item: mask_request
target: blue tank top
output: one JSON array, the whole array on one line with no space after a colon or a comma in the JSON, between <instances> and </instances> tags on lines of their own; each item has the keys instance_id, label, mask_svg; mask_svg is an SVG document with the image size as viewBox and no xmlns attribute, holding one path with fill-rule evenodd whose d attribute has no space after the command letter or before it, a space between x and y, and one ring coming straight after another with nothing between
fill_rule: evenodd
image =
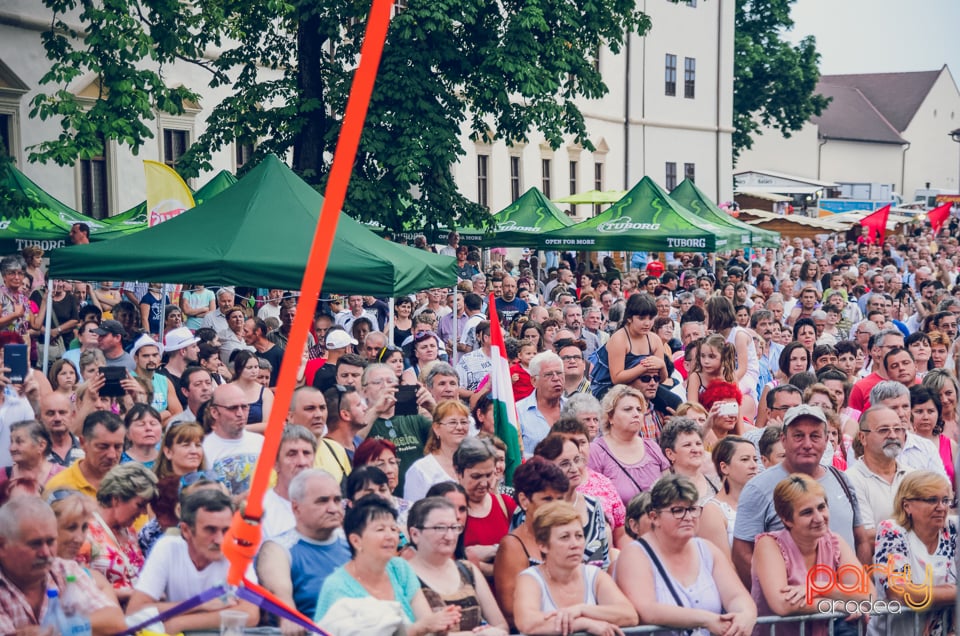
<instances>
[{"instance_id":1,"label":"blue tank top","mask_svg":"<svg viewBox=\"0 0 960 636\"><path fill-rule=\"evenodd\" d=\"M249 405L250 406L247 424L253 424L263 422L263 388L262 386L257 400Z\"/></svg>"},{"instance_id":2,"label":"blue tank top","mask_svg":"<svg viewBox=\"0 0 960 636\"><path fill-rule=\"evenodd\" d=\"M348 545L344 539L338 536L327 543L318 542L304 537L294 529L277 536L272 540L287 551L290 560L294 602L297 610L310 618L314 615L319 594L327 575L348 562L351 557Z\"/></svg>"}]
</instances>

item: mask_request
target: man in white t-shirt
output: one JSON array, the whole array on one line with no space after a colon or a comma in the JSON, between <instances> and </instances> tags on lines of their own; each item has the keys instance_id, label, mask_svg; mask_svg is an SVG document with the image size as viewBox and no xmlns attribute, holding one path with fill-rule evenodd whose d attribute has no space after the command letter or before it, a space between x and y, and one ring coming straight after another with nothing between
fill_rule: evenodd
<instances>
[{"instance_id":1,"label":"man in white t-shirt","mask_svg":"<svg viewBox=\"0 0 960 636\"><path fill-rule=\"evenodd\" d=\"M232 495L238 495L248 490L252 474L264 442L263 436L245 430L246 423L250 406L247 402L242 390L233 383L219 385L215 390L210 404L205 412L211 431L204 439L203 445L205 468L218 474Z\"/></svg>"},{"instance_id":2,"label":"man in white t-shirt","mask_svg":"<svg viewBox=\"0 0 960 636\"><path fill-rule=\"evenodd\" d=\"M222 554L222 543L233 518L233 506L229 497L217 489L204 489L191 494L182 503L180 521L181 536L164 536L156 543L142 569L127 607L128 616L146 607L155 607L161 612L178 603L225 583L230 564ZM260 611L250 602L233 598L226 600L219 598L203 604L186 613L167 619L164 624L166 632L173 633L201 630L214 630L219 628L221 610L241 611L247 614L246 627L256 626ZM247 579L256 582L252 566L247 573Z\"/></svg>"},{"instance_id":3,"label":"man in white t-shirt","mask_svg":"<svg viewBox=\"0 0 960 636\"><path fill-rule=\"evenodd\" d=\"M277 476L277 482L274 488L266 492L263 502L264 514L261 523L263 540L269 540L295 527L296 523L289 495L289 486L295 476L301 472L313 467L317 446L317 438L308 428L294 424L288 424L283 431L275 465Z\"/></svg>"}]
</instances>

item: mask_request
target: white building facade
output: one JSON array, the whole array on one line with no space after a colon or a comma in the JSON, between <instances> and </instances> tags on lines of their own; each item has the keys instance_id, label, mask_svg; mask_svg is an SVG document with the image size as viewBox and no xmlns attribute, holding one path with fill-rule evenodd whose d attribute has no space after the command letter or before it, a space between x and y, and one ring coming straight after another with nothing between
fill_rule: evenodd
<instances>
[{"instance_id":1,"label":"white building facade","mask_svg":"<svg viewBox=\"0 0 960 636\"><path fill-rule=\"evenodd\" d=\"M654 25L646 37L633 36L617 56L601 47L598 64L610 92L602 99L579 102L594 152L569 143L554 150L544 144L541 134L533 132L528 143L508 147L503 141L485 145L471 141L465 129L462 136L466 156L452 168L461 193L495 212L509 205L516 196L536 185L553 199L588 190L624 190L647 175L668 189L690 176L708 195L721 202L732 198L731 162L734 0L692 1L678 4L665 0L639 0ZM30 102L36 94L52 88L38 83L48 67L39 35L49 26L49 14L34 0L9 0L0 5L0 136L22 171L38 185L69 206L97 217L121 212L143 201L145 191L142 158L172 163L205 130L205 114L226 95L226 89L208 89L206 72L185 64L166 66L165 77L169 85L187 84L202 96L182 117L161 116L151 123L155 137L146 141L136 156L127 148L110 141L104 155L69 167L28 163L29 147L59 135L58 122L29 119ZM245 159L245 149L229 146L213 155L213 172L225 169L234 173ZM70 89L86 99L97 99L96 78L86 77ZM584 205L568 210L579 219L593 215L594 208ZM191 186L201 186L212 174L201 175Z\"/></svg>"}]
</instances>

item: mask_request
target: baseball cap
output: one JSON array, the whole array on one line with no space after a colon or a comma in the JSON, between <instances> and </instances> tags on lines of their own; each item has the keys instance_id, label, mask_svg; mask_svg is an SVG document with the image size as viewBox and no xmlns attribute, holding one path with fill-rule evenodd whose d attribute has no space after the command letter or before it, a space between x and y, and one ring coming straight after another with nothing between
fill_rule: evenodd
<instances>
[{"instance_id":1,"label":"baseball cap","mask_svg":"<svg viewBox=\"0 0 960 636\"><path fill-rule=\"evenodd\" d=\"M123 337L127 336L126 332L121 323L115 320L104 320L94 332L98 335L117 335Z\"/></svg>"},{"instance_id":2,"label":"baseball cap","mask_svg":"<svg viewBox=\"0 0 960 636\"><path fill-rule=\"evenodd\" d=\"M172 330L165 335L164 340L164 349L167 351L177 351L193 344L199 342L199 338L193 335L189 328L185 327L181 327Z\"/></svg>"},{"instance_id":3,"label":"baseball cap","mask_svg":"<svg viewBox=\"0 0 960 636\"><path fill-rule=\"evenodd\" d=\"M146 346L155 346L162 355L163 351L163 347L148 335L145 334L136 340L131 350L131 356L135 356L140 349Z\"/></svg>"},{"instance_id":4,"label":"baseball cap","mask_svg":"<svg viewBox=\"0 0 960 636\"><path fill-rule=\"evenodd\" d=\"M820 407L802 404L791 408L786 413L783 422L783 427L786 428L796 421L801 418L808 417L813 418L822 423L827 423L827 419Z\"/></svg>"},{"instance_id":5,"label":"baseball cap","mask_svg":"<svg viewBox=\"0 0 960 636\"><path fill-rule=\"evenodd\" d=\"M325 340L325 345L327 349L341 349L351 345L357 345L358 341L351 336L345 331L338 329L327 332L328 333Z\"/></svg>"}]
</instances>

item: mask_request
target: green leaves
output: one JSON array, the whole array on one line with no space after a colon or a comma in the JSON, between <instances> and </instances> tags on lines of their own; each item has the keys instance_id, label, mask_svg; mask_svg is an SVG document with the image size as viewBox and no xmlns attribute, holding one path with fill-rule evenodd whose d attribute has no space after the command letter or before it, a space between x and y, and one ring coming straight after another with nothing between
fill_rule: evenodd
<instances>
[{"instance_id":1,"label":"green leaves","mask_svg":"<svg viewBox=\"0 0 960 636\"><path fill-rule=\"evenodd\" d=\"M752 148L752 136L760 133L761 126L772 126L788 137L792 131L799 130L813 116L821 114L830 100L813 92L819 79L819 57L814 37L807 37L795 46L781 39L780 34L794 25L790 17L790 8L795 0L737 0L735 23L734 83L734 132L732 138L735 159L744 149Z\"/></svg>"},{"instance_id":2,"label":"green leaves","mask_svg":"<svg viewBox=\"0 0 960 636\"><path fill-rule=\"evenodd\" d=\"M159 113L181 114L187 102L198 102L202 86L169 86L166 79L171 65L202 68L207 88L223 97L219 103L201 103L206 127L177 166L186 178L211 168L213 154L234 143L255 143L254 163L266 153L292 155L294 169L321 190L325 183L357 61L370 0L42 0L54 12L53 29L41 36L52 67L43 79L50 91L33 99L31 117L61 119L62 135L31 148L31 160L71 164L109 139L137 150L152 136L151 123ZM591 149L576 99L600 97L608 91L592 62L599 42L618 52L628 33L646 33L651 23L632 0L410 0L395 9L345 208L354 216L397 228L407 224L481 224L487 213L456 190L452 169L463 154L463 135L524 142L536 127L554 148L571 139ZM83 77L100 78L99 99L81 101L67 89ZM58 16L69 9L84 29L73 34Z\"/></svg>"}]
</instances>

